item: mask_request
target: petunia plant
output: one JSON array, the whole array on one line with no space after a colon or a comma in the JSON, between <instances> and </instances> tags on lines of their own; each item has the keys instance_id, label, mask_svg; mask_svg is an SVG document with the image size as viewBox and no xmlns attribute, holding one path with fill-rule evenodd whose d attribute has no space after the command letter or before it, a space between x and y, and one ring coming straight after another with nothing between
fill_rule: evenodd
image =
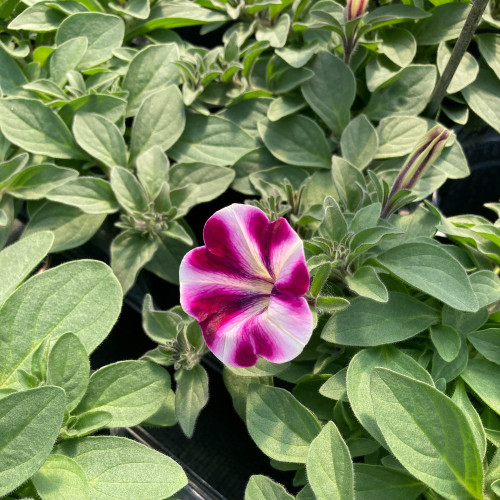
<instances>
[{"instance_id":1,"label":"petunia plant","mask_svg":"<svg viewBox=\"0 0 500 500\"><path fill-rule=\"evenodd\" d=\"M415 203L414 189L444 150L450 132L437 126L422 138L391 185L374 173L363 174L346 162L336 163L339 171L333 175L333 187L320 208L301 205L307 197L307 184L289 198L290 181L276 187L277 194L254 205L232 205L215 213L204 226L204 246L191 250L180 265L181 309L152 313L150 300L145 307L145 328L152 332L151 314L164 315L162 323L171 325L171 337L145 358L181 369L183 374L200 365L205 345L224 363L224 380L239 416L244 420L252 439L278 470L294 471L292 486L298 493L296 499L373 498L395 492L404 497L494 498L498 487L498 454L500 423L496 378L500 361L498 346L500 290L498 225L472 215L446 219L431 203ZM284 499L294 498L283 487L266 476L251 477L244 498L259 499L264 491ZM176 397L175 413L185 420L186 411ZM189 412L197 416L202 404ZM198 323L186 318L188 312Z\"/></svg>"},{"instance_id":2,"label":"petunia plant","mask_svg":"<svg viewBox=\"0 0 500 500\"><path fill-rule=\"evenodd\" d=\"M499 493L499 277L499 200L490 199L491 219L475 215L445 216L435 195L445 182L470 175L466 133L500 132L499 2L322 0L166 0L38 2L8 0L0 3L0 249L22 232L22 241L4 251L5 288L0 293L0 317L5 321L2 401L38 406L31 396L52 393L57 416L49 439L28 449L38 457L17 476L6 473L0 496L51 498L46 478L66 464L90 497L107 498L135 466L127 466L102 489L99 480L108 476L81 457L107 454L129 463L134 452L109 451L118 438L84 436L109 427L179 425L186 436L195 434L197 418L209 399L209 358L220 367L235 408L255 442L275 468L293 475L286 489L263 475L250 478L246 499L333 498L492 498ZM158 345L137 361L123 361L88 374L88 356L115 322L121 299L147 271L180 287L182 305L158 311L159 297L147 295L143 304L143 329ZM31 246L45 248L40 254L64 252L91 242L102 249L118 282L103 264L88 261L65 264L23 281L31 268L16 274ZM139 474L128 498L162 498L175 493L175 488L157 490ZM70 312L91 283L104 287L84 316ZM107 303L116 314L100 331L92 321ZM178 489L185 479L175 465L152 454L152 462L171 465ZM67 380L63 359L82 380ZM23 353L19 366L11 363L10 353ZM54 297L45 292L52 275ZM199 26L199 36L181 28ZM139 385L151 379L151 393ZM196 230L208 219L202 235Z\"/></svg>"},{"instance_id":3,"label":"petunia plant","mask_svg":"<svg viewBox=\"0 0 500 500\"><path fill-rule=\"evenodd\" d=\"M499 130L498 69L494 55L498 42L496 5L487 6L472 44L461 60L443 98L430 100L450 60L452 47L465 26L472 36L474 28L468 20L471 6L461 2L375 5L365 1L337 2L333 0L295 2L173 1L103 2L92 0L73 4L5 2L0 6L2 42L0 46L0 191L0 243L4 243L18 212L27 223L27 233L50 229L56 236L54 253L83 245L102 228L108 237L98 239L111 259L125 291L133 284L137 272L144 267L168 281L178 283L178 268L184 254L195 245L184 218L195 205L220 197L229 187L243 195L261 195L266 182L275 185L276 167L286 168L291 186L310 177L309 194L322 188L334 154L361 170L376 170L387 178L398 171L420 136L438 124L463 125L469 122ZM176 216L145 205L142 191L135 189L136 200L124 208L123 193L109 183L116 166L139 179L140 159L154 162L154 170L174 195L170 201ZM463 178L470 172L459 140L453 142L420 184L422 196L438 189L448 178ZM201 25L200 44L181 39L175 28ZM136 222L161 218L161 222L146 239ZM218 29L224 31L214 47L206 48L203 37ZM122 269L134 269L125 279ZM176 238L184 229L189 237Z\"/></svg>"},{"instance_id":4,"label":"petunia plant","mask_svg":"<svg viewBox=\"0 0 500 500\"><path fill-rule=\"evenodd\" d=\"M45 257L54 241L54 236L49 232L39 232L9 246L0 253L0 341L1 345L0 402L0 495L5 498L78 499L163 499L177 492L188 483L182 468L173 460L133 440L106 435L89 436L99 430L136 425L151 417L160 410L170 389L170 376L162 367L148 361L121 361L90 372L89 355L108 334L120 312L122 297L121 287L110 268L101 262L87 260L70 262L36 274L26 279Z\"/></svg>"}]
</instances>

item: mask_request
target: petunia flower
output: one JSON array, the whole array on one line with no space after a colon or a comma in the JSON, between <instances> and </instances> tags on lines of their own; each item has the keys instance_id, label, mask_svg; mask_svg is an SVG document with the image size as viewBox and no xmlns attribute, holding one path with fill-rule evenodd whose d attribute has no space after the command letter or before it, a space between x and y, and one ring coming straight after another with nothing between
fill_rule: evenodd
<instances>
[{"instance_id":1,"label":"petunia flower","mask_svg":"<svg viewBox=\"0 0 500 500\"><path fill-rule=\"evenodd\" d=\"M206 222L203 233L205 246L192 249L184 258L180 266L180 284L181 304L184 310L199 321L207 347L226 365L242 367L254 366L260 356L272 362L283 363L296 357L302 350L312 334L313 326L312 314L304 296L309 287L309 274L306 266L302 241L283 217L271 223L261 210L252 206L234 204L217 212Z\"/></svg>"}]
</instances>

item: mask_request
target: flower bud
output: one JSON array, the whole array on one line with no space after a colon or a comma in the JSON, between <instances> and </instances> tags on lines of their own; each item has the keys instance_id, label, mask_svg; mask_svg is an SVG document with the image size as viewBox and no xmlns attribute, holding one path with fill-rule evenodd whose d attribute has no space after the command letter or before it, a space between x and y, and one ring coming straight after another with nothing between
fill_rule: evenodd
<instances>
[{"instance_id":1,"label":"flower bud","mask_svg":"<svg viewBox=\"0 0 500 500\"><path fill-rule=\"evenodd\" d=\"M442 151L450 135L449 131L440 125L436 125L424 136L411 153L404 164L400 173L396 179L391 190L390 198L398 191L405 189L410 190L430 167Z\"/></svg>"},{"instance_id":2,"label":"flower bud","mask_svg":"<svg viewBox=\"0 0 500 500\"><path fill-rule=\"evenodd\" d=\"M364 13L368 4L368 0L347 0L347 12L348 22L359 17Z\"/></svg>"}]
</instances>

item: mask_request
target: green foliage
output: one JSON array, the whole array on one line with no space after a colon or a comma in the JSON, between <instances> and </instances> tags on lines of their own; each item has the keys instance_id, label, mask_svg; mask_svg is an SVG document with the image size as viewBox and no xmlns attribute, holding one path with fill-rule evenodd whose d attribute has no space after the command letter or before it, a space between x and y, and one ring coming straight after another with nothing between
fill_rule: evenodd
<instances>
[{"instance_id":1,"label":"green foliage","mask_svg":"<svg viewBox=\"0 0 500 500\"><path fill-rule=\"evenodd\" d=\"M64 264L31 277L22 283L26 276L48 252L54 239L51 233L39 232L16 243L1 252L4 303L0 307L0 343L3 355L0 383L0 495L26 496L21 492L29 490L46 500L100 498L145 499L156 498L160 500L175 493L188 482L179 465L171 459L138 443L119 438L85 438L81 437L107 426L134 425L152 416L160 407L170 386L170 378L163 368L147 361L127 361L101 368L89 376L90 368L88 356L109 332L120 311L122 295L118 282L106 265L96 261L77 261ZM152 471L156 481L150 481Z\"/></svg>"},{"instance_id":2,"label":"green foliage","mask_svg":"<svg viewBox=\"0 0 500 500\"><path fill-rule=\"evenodd\" d=\"M122 361L89 373L88 355L104 340L119 314L121 301L143 268L176 285L181 258L198 243L184 217L192 210L232 189L250 197L273 218L285 216L304 241L312 285L307 297L315 316L315 333L299 358L279 366L260 360L254 368L225 369L224 378L235 407L258 447L280 468L296 470L297 499L329 498L391 499L434 498L492 498L499 493L499 358L500 243L499 224L477 216L446 217L430 204L409 205L433 194L446 180L466 177L470 172L460 135L450 137L439 158L412 189L396 189L401 167L425 133L438 124L500 128L499 9L488 7L471 45L460 62L439 108L431 117L426 109L438 78L443 72L472 5L442 1L369 4L366 12L349 21L344 3L278 0L253 2L206 0L23 2L8 0L0 5L0 248L5 245L20 213L27 219L21 240L0 253L0 425L1 496L38 496L44 499L86 498L161 499L174 495L187 481L173 460L122 438L84 436L106 427L136 425L178 425L192 437L198 416L208 401L208 375L199 362L207 351L200 327L178 308L157 312L150 296L144 302L143 327L157 345L138 361ZM70 262L25 280L46 255L80 246L99 232L116 278L104 264L90 261ZM244 498L286 500L293 497L269 477L252 476ZM220 27L225 31L218 46L208 49L183 40L174 29L202 25L202 35ZM165 365L175 372L173 388ZM500 204L489 204L498 217Z\"/></svg>"}]
</instances>

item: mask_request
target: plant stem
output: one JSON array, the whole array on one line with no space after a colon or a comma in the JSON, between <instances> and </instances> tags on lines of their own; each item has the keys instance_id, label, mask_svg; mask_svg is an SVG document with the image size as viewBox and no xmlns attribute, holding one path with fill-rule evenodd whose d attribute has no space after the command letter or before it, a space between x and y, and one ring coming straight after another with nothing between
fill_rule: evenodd
<instances>
[{"instance_id":1,"label":"plant stem","mask_svg":"<svg viewBox=\"0 0 500 500\"><path fill-rule=\"evenodd\" d=\"M475 0L465 22L461 32L456 42L449 60L432 94L428 108L426 113L430 118L434 118L445 95L450 82L457 69L459 64L469 45L489 0Z\"/></svg>"}]
</instances>

